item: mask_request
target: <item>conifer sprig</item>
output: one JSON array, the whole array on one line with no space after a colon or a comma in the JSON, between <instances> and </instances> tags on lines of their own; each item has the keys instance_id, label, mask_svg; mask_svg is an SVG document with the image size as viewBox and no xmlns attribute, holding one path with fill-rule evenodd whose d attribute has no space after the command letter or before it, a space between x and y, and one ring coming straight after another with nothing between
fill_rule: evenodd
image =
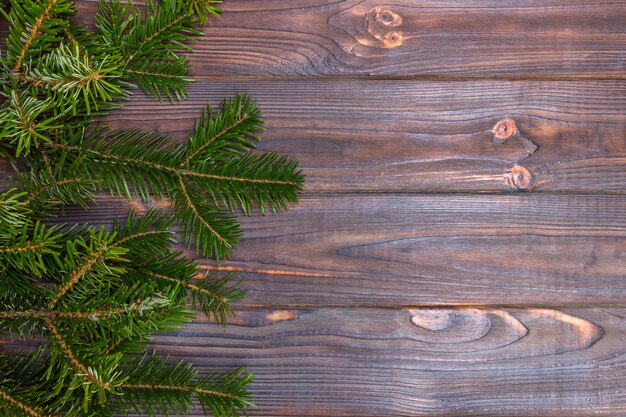
<instances>
[{"instance_id":1,"label":"conifer sprig","mask_svg":"<svg viewBox=\"0 0 626 417\"><path fill-rule=\"evenodd\" d=\"M184 143L140 130L113 131L94 124L93 117L105 114L131 95L133 83L158 99L180 100L187 95L190 42L199 34L198 25L220 11L213 0L148 0L142 11L129 1L99 0L94 32L70 20L77 10L70 0L4 0L0 15L8 21L7 49L0 51L0 155L11 159L16 173L0 195L0 337L27 338L39 348L0 355L0 416L110 416L135 411L149 416L187 413L194 401L214 416L237 416L253 404L246 388L253 376L241 369L220 374L199 375L191 363L170 361L167 357L144 353L152 334L176 329L196 316L188 307L196 307L220 325L234 312L230 303L245 295L240 280L234 275L199 274L199 265L176 249L177 227L183 242L204 256L219 260L228 257L242 235L236 212L277 211L296 201L304 183L295 161L272 153L254 152L264 126L257 104L243 93L223 100L215 110L207 105ZM170 200L170 211L147 210L142 216L132 210L125 219L107 226L48 224L59 211L76 204L88 210L102 191L129 198Z\"/></svg>"}]
</instances>

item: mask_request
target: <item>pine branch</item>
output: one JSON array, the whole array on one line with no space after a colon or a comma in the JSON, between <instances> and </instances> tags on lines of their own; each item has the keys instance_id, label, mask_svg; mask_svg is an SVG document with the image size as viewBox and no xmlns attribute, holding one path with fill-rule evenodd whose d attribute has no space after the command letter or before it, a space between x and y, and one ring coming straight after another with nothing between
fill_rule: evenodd
<instances>
[{"instance_id":1,"label":"pine branch","mask_svg":"<svg viewBox=\"0 0 626 417\"><path fill-rule=\"evenodd\" d=\"M54 102L50 99L40 100L33 96L27 91L19 93L12 89L9 98L0 110L0 141L5 140L11 145L15 145L16 153L16 158L22 154L27 155L31 150L31 146L38 147L40 143L52 143L51 132L60 127L53 118L40 118L54 106Z\"/></svg>"},{"instance_id":2,"label":"pine branch","mask_svg":"<svg viewBox=\"0 0 626 417\"><path fill-rule=\"evenodd\" d=\"M110 389L109 384L98 377L97 373L90 369L79 360L76 353L75 353L62 335L51 318L44 319L46 327L47 327L52 337L61 351L71 363L78 375L80 375L87 383L94 383L104 390L109 391Z\"/></svg>"},{"instance_id":3,"label":"pine branch","mask_svg":"<svg viewBox=\"0 0 626 417\"><path fill-rule=\"evenodd\" d=\"M302 189L303 177L297 169L297 162L272 153L251 155L244 153L253 147L261 126L258 109L247 97L240 95L233 99L223 101L216 116L209 109L200 117L187 146L171 142L168 137L151 135L136 131L101 132L66 144L53 143L45 145L48 149L59 151L70 159L83 158L89 179L99 179L111 191L129 198L136 193L146 200L152 195L161 199L167 194L173 201L177 222L180 226L184 241L204 256L220 259L227 257L241 236L236 220L224 213L224 209L231 211L240 208L248 215L257 206L263 213L268 205L276 212L296 200ZM207 196L211 204L205 202Z\"/></svg>"},{"instance_id":4,"label":"pine branch","mask_svg":"<svg viewBox=\"0 0 626 417\"><path fill-rule=\"evenodd\" d=\"M90 275L96 275L87 282L78 295L72 298L72 302L82 301L88 297L90 293L97 292L99 288L108 284L109 279L118 279L125 269L107 265L105 261L123 261L122 256L128 251L124 248L112 246L113 236L101 229L97 232L91 229L89 243L80 238L73 241L67 241L68 253L64 260L64 279L48 303L47 308L52 309L72 290L86 277Z\"/></svg>"},{"instance_id":5,"label":"pine branch","mask_svg":"<svg viewBox=\"0 0 626 417\"><path fill-rule=\"evenodd\" d=\"M209 16L217 16L223 11L218 7L214 5L217 3L221 3L221 0L184 0L183 4L187 9L189 14L196 14L199 19L201 24L205 23Z\"/></svg>"},{"instance_id":6,"label":"pine branch","mask_svg":"<svg viewBox=\"0 0 626 417\"><path fill-rule=\"evenodd\" d=\"M92 108L98 111L100 102L109 102L116 98L127 96L125 89L128 85L121 81L122 73L119 62L120 57L106 55L99 57L93 57L81 49L79 43L75 42L72 47L62 44L52 52L31 65L25 67L18 80L29 84L39 91L50 95L57 94L56 102L63 101L57 105L72 111L73 115L84 112L88 115L92 113ZM77 108L79 104L81 108Z\"/></svg>"},{"instance_id":7,"label":"pine branch","mask_svg":"<svg viewBox=\"0 0 626 417\"><path fill-rule=\"evenodd\" d=\"M135 80L144 91L162 101L162 96L166 96L170 102L174 101L174 96L178 100L182 100L186 98L187 94L186 84L193 80L187 76L190 69L190 64L186 57L181 57L174 59L142 60L135 60L128 63L124 71L125 75Z\"/></svg>"},{"instance_id":8,"label":"pine branch","mask_svg":"<svg viewBox=\"0 0 626 417\"><path fill-rule=\"evenodd\" d=\"M201 161L220 162L241 156L245 152L254 148L260 139L258 133L263 131L263 121L260 117L260 111L254 102L247 96L239 94L232 98L224 98L215 114L209 105L195 123L195 127L190 136L185 161L187 167L194 162Z\"/></svg>"},{"instance_id":9,"label":"pine branch","mask_svg":"<svg viewBox=\"0 0 626 417\"><path fill-rule=\"evenodd\" d=\"M183 239L190 247L195 240L195 253L201 253L206 257L224 258L230 255L233 245L237 244L241 235L239 225L235 218L226 215L217 208L205 204L196 197L199 193L190 193L187 185L181 176L179 180L179 187L174 197L175 210L177 218L177 222L180 226Z\"/></svg>"},{"instance_id":10,"label":"pine branch","mask_svg":"<svg viewBox=\"0 0 626 417\"><path fill-rule=\"evenodd\" d=\"M245 95L223 100L216 110L208 107L198 119L187 143L175 143L171 138L138 131L110 131L94 125L92 116L105 114L129 95L128 78L156 98L183 99L187 93L190 43L200 32L194 27L220 11L213 0L148 0L143 14L138 6L118 0L99 0L95 31L69 21L76 9L70 0L0 0L0 12L9 22L6 53L0 55L0 154L11 160L16 173L8 192L0 193L0 332L11 337L30 337L41 346L34 352L0 357L0 415L15 416L107 417L133 409L149 415L188 412L194 398L215 417L242 415L251 404L246 387L253 377L241 370L202 376L188 363L167 363L167 358L138 356L154 332L173 331L196 316L184 306L191 304L222 325L233 312L230 302L244 295L240 284L231 273L219 278L211 273L198 280L198 264L172 249L174 224L179 226L183 241L206 257L226 258L242 235L235 211L241 209L248 215L254 208L279 210L295 200L304 180L293 160L272 154L252 154L264 125L257 105ZM89 225L44 227L42 223L70 204L88 208L97 191L104 190L129 198L170 199L172 214L150 209L142 217L132 211L109 231Z\"/></svg>"},{"instance_id":11,"label":"pine branch","mask_svg":"<svg viewBox=\"0 0 626 417\"><path fill-rule=\"evenodd\" d=\"M58 40L58 34L67 24L67 20L56 18L56 16L68 16L73 11L70 3L65 0L47 0L43 1L31 0L16 1L11 0L11 14L4 13L10 24L10 28L8 40L9 47L8 51L14 62L12 72L19 72L24 61L31 56L36 55L37 51L42 49Z\"/></svg>"},{"instance_id":12,"label":"pine branch","mask_svg":"<svg viewBox=\"0 0 626 417\"><path fill-rule=\"evenodd\" d=\"M0 399L6 404L11 407L24 413L28 416L33 417L52 417L51 415L42 413L41 407L31 406L15 398L5 391L0 389Z\"/></svg>"},{"instance_id":13,"label":"pine branch","mask_svg":"<svg viewBox=\"0 0 626 417\"><path fill-rule=\"evenodd\" d=\"M43 259L50 256L54 262L59 262L60 236L55 227L46 228L38 222L31 227L28 224L24 226L20 234L7 242L3 247L0 247L0 261L9 266L26 271L35 275L40 276L48 270L46 265L50 260Z\"/></svg>"},{"instance_id":14,"label":"pine branch","mask_svg":"<svg viewBox=\"0 0 626 417\"><path fill-rule=\"evenodd\" d=\"M126 369L128 380L119 387L125 391L124 397L137 412L144 412L152 417L159 412L166 414L179 411L185 412L189 409L193 395L206 410L210 410L215 416L238 416L240 411L245 414L244 408L251 406L250 395L244 388L252 378L251 374L246 374L240 369L221 375L212 375L197 379L197 373L190 365L182 362L167 364L167 358L160 358L153 356L146 360L146 356Z\"/></svg>"}]
</instances>

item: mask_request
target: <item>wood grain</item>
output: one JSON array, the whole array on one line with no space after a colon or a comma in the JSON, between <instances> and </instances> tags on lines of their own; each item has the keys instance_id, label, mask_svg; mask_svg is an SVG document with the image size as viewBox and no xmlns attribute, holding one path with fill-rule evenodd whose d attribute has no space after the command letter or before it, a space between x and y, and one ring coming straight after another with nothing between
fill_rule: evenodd
<instances>
[{"instance_id":1,"label":"wood grain","mask_svg":"<svg viewBox=\"0 0 626 417\"><path fill-rule=\"evenodd\" d=\"M258 408L248 410L252 416L450 416L454 415L497 416L578 416L599 415L614 416L626 413L626 347L622 341L626 326L626 310L622 308L567 309L561 310L540 308L514 309L465 307L433 309L320 308L240 309L226 328L209 324L203 317L178 332L156 336L152 343L159 353L170 354L172 360L181 359L194 362L204 373L245 366L257 376L251 386ZM0 341L0 352L25 347L24 341ZM201 409L197 408L190 416L203 416Z\"/></svg>"},{"instance_id":2,"label":"wood grain","mask_svg":"<svg viewBox=\"0 0 626 417\"><path fill-rule=\"evenodd\" d=\"M256 381L251 385L258 408L249 411L256 416L418 416L422 415L553 416L620 415L626 413L626 347L623 342L626 329L626 310L601 308L582 310L463 308L439 309L315 309L243 310L226 329L198 322L179 333L156 337L154 343L159 351L193 361L206 371L219 367L246 366L256 374Z\"/></svg>"},{"instance_id":3,"label":"wood grain","mask_svg":"<svg viewBox=\"0 0 626 417\"><path fill-rule=\"evenodd\" d=\"M515 184L506 179L517 162L529 170L532 180L529 188L541 191L623 193L626 188L626 81L510 82L496 81L450 82L367 81L317 81L298 81L198 82L192 85L189 101L164 106L138 93L124 110L112 113L106 120L114 128L148 128L184 141L195 120L207 103L216 104L223 97L239 92L247 92L258 101L267 122L261 149L289 154L298 158L307 176L306 189L310 191L465 191L492 192L516 190ZM498 121L505 118L514 119L521 134L539 147L530 157L524 142L516 136L503 143L495 143L491 130Z\"/></svg>"},{"instance_id":4,"label":"wood grain","mask_svg":"<svg viewBox=\"0 0 626 417\"><path fill-rule=\"evenodd\" d=\"M197 76L343 76L532 77L543 76L616 77L623 78L626 67L626 1L568 0L463 0L398 0L392 1L358 0L228 0L223 3L224 14L218 19L211 19L203 30L205 34L194 46L193 73ZM95 12L95 3L82 1L80 5L86 20Z\"/></svg>"},{"instance_id":5,"label":"wood grain","mask_svg":"<svg viewBox=\"0 0 626 417\"><path fill-rule=\"evenodd\" d=\"M282 214L243 218L244 237L231 259L222 263L218 269L242 271L248 295L240 305L348 306L485 305L576 305L587 306L623 303L626 296L626 195L554 195L537 193L496 195L394 194L305 196L299 204ZM107 201L84 215L77 210L66 213L73 220L110 224L115 214L123 214L128 207L123 201ZM217 267L200 259L210 270Z\"/></svg>"}]
</instances>

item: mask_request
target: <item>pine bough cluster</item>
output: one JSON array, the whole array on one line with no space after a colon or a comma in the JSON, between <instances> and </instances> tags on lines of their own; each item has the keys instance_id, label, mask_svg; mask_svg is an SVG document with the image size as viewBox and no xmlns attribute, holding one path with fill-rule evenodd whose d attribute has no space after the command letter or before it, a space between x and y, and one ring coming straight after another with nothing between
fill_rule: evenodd
<instances>
[{"instance_id":1,"label":"pine bough cluster","mask_svg":"<svg viewBox=\"0 0 626 417\"><path fill-rule=\"evenodd\" d=\"M136 412L143 415L188 413L194 400L215 416L237 416L252 404L246 388L252 376L241 369L221 374L200 375L190 363L172 361L145 350L150 334L177 328L195 316L185 307L192 304L221 324L232 311L228 303L244 294L234 276L199 275L198 265L173 249L175 226L185 243L207 258L226 259L242 234L234 212L249 213L256 208L278 210L295 201L304 181L295 161L270 153L252 153L263 125L259 110L249 98L241 95L225 100L214 110L208 107L198 119L186 143L177 143L166 137L136 130L112 131L92 120L120 104L135 84L158 99L184 99L189 68L186 52L201 23L219 12L211 0L150 0L142 7L116 0L100 0L93 30L73 22L76 6L69 0L0 0L2 17L8 21L7 49L0 51L0 155L11 160L16 172L0 194L0 332L4 338L22 338L30 341L22 353L0 353L0 416L109 416ZM86 225L55 225L47 220L68 205L88 206L101 191L128 198L169 199L172 211L148 210L142 217L133 212L109 228Z\"/></svg>"}]
</instances>

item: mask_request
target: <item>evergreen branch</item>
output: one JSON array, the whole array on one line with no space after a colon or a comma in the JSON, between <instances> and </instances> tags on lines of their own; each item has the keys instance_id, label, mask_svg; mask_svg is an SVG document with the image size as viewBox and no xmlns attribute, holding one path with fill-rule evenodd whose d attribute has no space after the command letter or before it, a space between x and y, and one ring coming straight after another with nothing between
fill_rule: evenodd
<instances>
[{"instance_id":1,"label":"evergreen branch","mask_svg":"<svg viewBox=\"0 0 626 417\"><path fill-rule=\"evenodd\" d=\"M77 184L84 183L85 180L79 177L72 177L74 178L69 178L52 182L44 185L40 187L32 192L28 199L29 202L38 199L41 194L45 193L49 190L55 188L59 188L69 184Z\"/></svg>"},{"instance_id":2,"label":"evergreen branch","mask_svg":"<svg viewBox=\"0 0 626 417\"><path fill-rule=\"evenodd\" d=\"M7 14L2 8L0 11L7 19L9 23L9 34L7 39L8 47L8 60L7 65L12 61L10 72L16 73L20 72L25 62L28 62L29 58L37 57L43 51L49 48L51 49L56 42L60 41L60 35L69 24L68 18L74 11L73 4L66 0L10 0L10 10Z\"/></svg>"},{"instance_id":3,"label":"evergreen branch","mask_svg":"<svg viewBox=\"0 0 626 417\"><path fill-rule=\"evenodd\" d=\"M78 358L64 338L56 326L51 318L44 319L45 324L53 338L55 340L61 351L71 363L75 371L88 383L94 383L106 391L110 391L109 384L104 381L93 374Z\"/></svg>"},{"instance_id":4,"label":"evergreen branch","mask_svg":"<svg viewBox=\"0 0 626 417\"><path fill-rule=\"evenodd\" d=\"M72 203L81 205L84 208L86 208L85 200L90 201L95 201L90 192L83 186L93 184L93 182L79 177L72 177L48 183L33 191L27 200L30 205L37 202L51 204L58 202L62 204L67 204ZM42 197L46 197L45 201L41 201Z\"/></svg>"},{"instance_id":5,"label":"evergreen branch","mask_svg":"<svg viewBox=\"0 0 626 417\"><path fill-rule=\"evenodd\" d=\"M263 131L263 121L260 117L260 111L254 102L248 97L238 93L233 99L227 98L223 99L215 115L209 105L196 122L194 130L190 137L185 163L187 167L193 160L217 160L221 158L228 159L239 156L244 152L255 147L255 142L259 142L258 132Z\"/></svg>"},{"instance_id":6,"label":"evergreen branch","mask_svg":"<svg viewBox=\"0 0 626 417\"><path fill-rule=\"evenodd\" d=\"M173 233L170 229L174 221L173 216L164 214L161 210L149 209L142 217L137 217L134 210L130 210L124 224L119 224L116 218L113 227L113 231L116 237L111 247L123 247L128 249L131 260L135 259L140 260L150 259L160 254L169 252L171 244L175 241L173 237Z\"/></svg>"},{"instance_id":7,"label":"evergreen branch","mask_svg":"<svg viewBox=\"0 0 626 417\"><path fill-rule=\"evenodd\" d=\"M16 156L18 157L22 154L26 155L30 152L32 144L37 148L40 142L48 143L52 142L50 135L51 131L61 126L55 124L54 118L45 118L44 115L53 106L54 102L50 99L40 100L32 95L27 91L19 93L12 89L8 100L5 103L0 112L0 140L7 140L11 144L17 143L16 150Z\"/></svg>"},{"instance_id":8,"label":"evergreen branch","mask_svg":"<svg viewBox=\"0 0 626 417\"><path fill-rule=\"evenodd\" d=\"M96 33L102 41L103 45L110 45L118 49L121 48L123 41L123 35L129 25L137 15L131 13L133 6L132 2L124 3L118 0L112 0L110 1L98 1L98 11L95 18Z\"/></svg>"},{"instance_id":9,"label":"evergreen branch","mask_svg":"<svg viewBox=\"0 0 626 417\"><path fill-rule=\"evenodd\" d=\"M24 69L23 73L18 76L18 80L30 83L32 86L48 93L57 93L65 103L59 103L63 106L70 105L73 115L84 111L89 116L92 106L97 112L101 102L109 102L118 97L123 97L128 94L126 90L127 84L121 81L122 73L119 57L106 55L95 57L80 48L77 42L71 47L62 43L54 51L37 61L34 67L28 66ZM80 96L84 100L77 100Z\"/></svg>"},{"instance_id":10,"label":"evergreen branch","mask_svg":"<svg viewBox=\"0 0 626 417\"><path fill-rule=\"evenodd\" d=\"M177 36L176 45L182 47L181 41L189 41L193 38L184 34L187 31L192 32L190 15L186 13L179 13L176 0L164 0L159 6L150 1L146 18L142 23L138 17L130 21L130 24L135 26L130 27L129 32L125 39L127 47L131 52L124 58L127 64L140 54L146 54L151 51L145 51L147 46L153 47L155 52L170 51L172 47L162 41L174 42L174 34L181 34ZM199 32L193 31L196 35ZM166 38L167 34L170 38Z\"/></svg>"},{"instance_id":11,"label":"evergreen branch","mask_svg":"<svg viewBox=\"0 0 626 417\"><path fill-rule=\"evenodd\" d=\"M206 257L214 257L219 260L229 256L233 247L239 240L241 236L241 230L239 224L234 217L228 215L218 208L200 200L201 192L196 186L191 193L187 184L179 176L179 186L173 195L176 219L181 229L182 237L189 247L195 242L195 253L201 253Z\"/></svg>"},{"instance_id":12,"label":"evergreen branch","mask_svg":"<svg viewBox=\"0 0 626 417\"><path fill-rule=\"evenodd\" d=\"M166 74L160 73L153 71L142 71L138 70L126 69L125 72L134 76L142 76L160 78L168 78L174 80L180 79L180 76L172 74Z\"/></svg>"},{"instance_id":13,"label":"evergreen branch","mask_svg":"<svg viewBox=\"0 0 626 417\"><path fill-rule=\"evenodd\" d=\"M179 176L179 183L181 192L184 197L186 203L195 216L196 220L220 243L224 245L229 247L231 246L228 240L215 230L204 217L200 212L200 210L190 196L187 190L187 188L181 176Z\"/></svg>"},{"instance_id":14,"label":"evergreen branch","mask_svg":"<svg viewBox=\"0 0 626 417\"><path fill-rule=\"evenodd\" d=\"M226 325L228 315L235 316L235 313L229 302L242 298L245 294L241 287L241 280L232 283L233 279L237 276L233 273L227 274L223 277L218 279L209 273L204 276L204 279L196 284L190 284L188 287L191 292L193 306L199 305L201 309L208 318L213 318L217 324Z\"/></svg>"},{"instance_id":15,"label":"evergreen branch","mask_svg":"<svg viewBox=\"0 0 626 417\"><path fill-rule=\"evenodd\" d=\"M210 15L217 16L223 11L220 8L212 5L216 3L221 3L221 0L185 0L184 5L189 8L189 14L195 13L198 17L201 24L204 24Z\"/></svg>"},{"instance_id":16,"label":"evergreen branch","mask_svg":"<svg viewBox=\"0 0 626 417\"><path fill-rule=\"evenodd\" d=\"M42 216L47 215L58 206L62 207L71 204L76 204L87 209L87 202L94 202L92 191L96 188L93 180L83 178L80 171L80 167L76 164L67 164L62 161L57 161L53 167L44 163L44 167L40 167L38 162L34 161L30 172L23 172L17 173L15 178L11 183L11 187L27 192L25 203L35 212ZM47 155L43 151L42 156Z\"/></svg>"},{"instance_id":17,"label":"evergreen branch","mask_svg":"<svg viewBox=\"0 0 626 417\"><path fill-rule=\"evenodd\" d=\"M61 237L56 231L55 227L46 228L38 222L33 225L27 224L23 227L21 233L6 241L6 244L0 247L0 260L7 266L12 266L16 268L21 269L40 277L42 273L46 272L49 261L59 261L58 253L60 246L58 242ZM43 259L48 256L51 259Z\"/></svg>"},{"instance_id":18,"label":"evergreen branch","mask_svg":"<svg viewBox=\"0 0 626 417\"><path fill-rule=\"evenodd\" d=\"M247 183L256 184L298 185L299 181L295 179L291 180L258 179L251 176L245 177L211 174L169 166L163 163L156 163L145 159L133 158L115 154L102 152L97 150L75 146L56 143L45 144L48 148L61 150L78 154L82 153L101 160L109 160L120 164L161 171L165 173L180 177L185 177Z\"/></svg>"},{"instance_id":19,"label":"evergreen branch","mask_svg":"<svg viewBox=\"0 0 626 417\"><path fill-rule=\"evenodd\" d=\"M14 72L19 72L21 68L22 63L31 45L40 32L42 28L44 21L49 18L54 7L58 0L47 0L47 4L35 22L32 26L30 33L24 42L13 69Z\"/></svg>"},{"instance_id":20,"label":"evergreen branch","mask_svg":"<svg viewBox=\"0 0 626 417\"><path fill-rule=\"evenodd\" d=\"M234 399L237 397L235 395L225 392L210 390L195 386L177 386L173 385L153 384L122 384L119 388L126 389L153 390L180 391L226 398Z\"/></svg>"},{"instance_id":21,"label":"evergreen branch","mask_svg":"<svg viewBox=\"0 0 626 417\"><path fill-rule=\"evenodd\" d=\"M124 390L124 398L141 414L143 410L149 415L154 416L157 410L168 415L170 411L187 411L191 403L190 396L195 396L203 407L211 410L215 416L237 416L239 411L245 413L242 408L250 406L249 394L244 388L252 379L251 374L246 374L240 369L220 375L209 375L198 380L196 371L188 364L181 361L176 363L166 364L167 357L162 359L152 356L146 360L145 356L129 364L125 371L128 379L119 386Z\"/></svg>"},{"instance_id":22,"label":"evergreen branch","mask_svg":"<svg viewBox=\"0 0 626 417\"><path fill-rule=\"evenodd\" d=\"M0 311L0 319L13 319L24 318L42 320L58 319L79 320L87 320L108 319L114 316L134 312L139 310L141 301L129 305L106 309L102 309L89 311L65 311L43 310L29 310L7 311Z\"/></svg>"},{"instance_id":23,"label":"evergreen branch","mask_svg":"<svg viewBox=\"0 0 626 417\"><path fill-rule=\"evenodd\" d=\"M221 325L233 311L229 303L244 294L232 273L220 278L209 274L197 281L198 264L172 249L174 224L179 226L183 241L206 257L225 258L242 235L234 210L240 206L247 215L254 207L278 209L295 200L303 182L295 161L272 154L249 154L255 147L264 124L256 104L243 94L222 101L215 112L209 107L201 114L186 144L175 143L169 137L134 131L111 132L93 125L91 114L103 115L129 94L130 79L150 95L171 100L185 98L190 64L186 56L198 22L220 11L213 0L147 0L144 14L139 6L119 0L99 0L95 31L69 21L76 9L72 0L0 0L0 14L8 19L7 49L0 61L0 156L11 159L17 174L9 192L0 194L0 332L21 337L26 335L47 340L36 352L15 354L16 360L0 358L0 414L36 416L111 417L132 407L151 416L189 410L194 398L215 417L242 415L251 404L246 387L253 377L239 370L220 375L200 376L190 363L166 364L167 357L137 358L153 332L175 330L195 316L184 307L187 300ZM124 222L115 222L110 232L90 226L44 227L41 222L57 214L52 211L75 203L86 208L95 191L103 189L124 197L139 196L147 200L170 198L173 215L150 209L141 217L131 211Z\"/></svg>"},{"instance_id":24,"label":"evergreen branch","mask_svg":"<svg viewBox=\"0 0 626 417\"><path fill-rule=\"evenodd\" d=\"M96 249L91 251L79 267L70 271L70 279L64 285L59 288L54 297L49 302L47 306L50 309L54 308L64 295L73 288L75 284L97 264L103 262L105 258L105 254L108 249L106 241L96 247Z\"/></svg>"},{"instance_id":25,"label":"evergreen branch","mask_svg":"<svg viewBox=\"0 0 626 417\"><path fill-rule=\"evenodd\" d=\"M170 102L174 101L174 94L177 100L181 100L185 98L187 94L187 90L185 84L192 80L187 76L190 68L190 64L185 56L180 58L172 59L146 60L128 63L124 71L125 75L135 80L144 91L152 95L161 101L164 94Z\"/></svg>"},{"instance_id":26,"label":"evergreen branch","mask_svg":"<svg viewBox=\"0 0 626 417\"><path fill-rule=\"evenodd\" d=\"M34 407L27 404L15 398L5 391L0 388L0 399L1 399L11 406L23 412L30 417L54 417L51 415L42 413L41 407Z\"/></svg>"},{"instance_id":27,"label":"evergreen branch","mask_svg":"<svg viewBox=\"0 0 626 417\"><path fill-rule=\"evenodd\" d=\"M133 240L137 239L141 239L148 236L155 236L160 235L170 237L172 234L172 232L168 230L151 230L130 235L116 241L111 247L123 246Z\"/></svg>"},{"instance_id":28,"label":"evergreen branch","mask_svg":"<svg viewBox=\"0 0 626 417\"><path fill-rule=\"evenodd\" d=\"M173 283L190 292L193 305L199 304L205 315L210 318L213 317L217 324L226 325L227 315L234 315L234 312L229 303L242 297L245 295L240 286L241 280L229 286L236 274L228 274L220 279L215 279L212 274L207 274L201 282L194 283L190 281L188 277L184 278L148 270L145 268L139 269L139 268L127 266L127 272ZM169 262L177 262L168 259ZM158 270L158 266L154 268Z\"/></svg>"},{"instance_id":29,"label":"evergreen branch","mask_svg":"<svg viewBox=\"0 0 626 417\"><path fill-rule=\"evenodd\" d=\"M29 222L28 217L31 213L24 199L26 193L22 191L18 192L14 187L7 191L7 192L0 194L0 229L3 231L0 234L0 243L4 243L11 239L21 231L25 224Z\"/></svg>"},{"instance_id":30,"label":"evergreen branch","mask_svg":"<svg viewBox=\"0 0 626 417\"><path fill-rule=\"evenodd\" d=\"M25 252L36 253L44 248L47 242L43 242L33 243L28 242L24 245L19 245L11 246L3 248L0 248L0 254L13 253L20 253Z\"/></svg>"}]
</instances>

